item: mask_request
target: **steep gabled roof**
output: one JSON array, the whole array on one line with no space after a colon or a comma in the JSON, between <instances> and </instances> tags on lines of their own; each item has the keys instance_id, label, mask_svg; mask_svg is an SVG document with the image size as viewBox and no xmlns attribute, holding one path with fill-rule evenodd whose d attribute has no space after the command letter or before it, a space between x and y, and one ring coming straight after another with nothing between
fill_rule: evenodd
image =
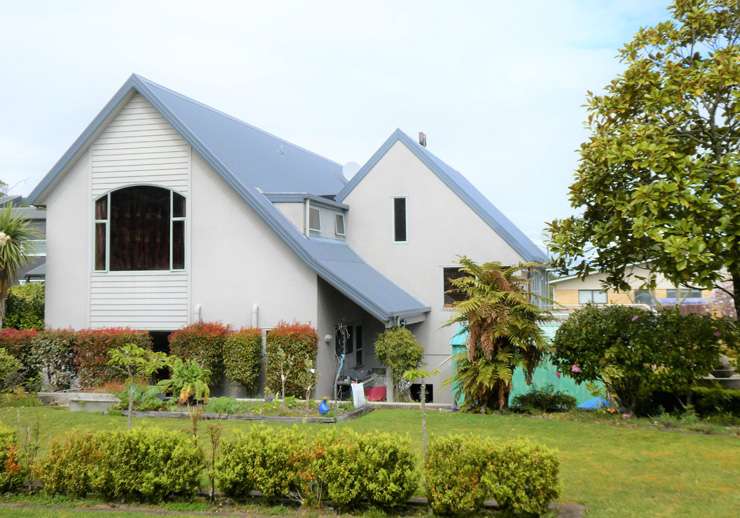
<instances>
[{"instance_id":1,"label":"steep gabled roof","mask_svg":"<svg viewBox=\"0 0 740 518\"><path fill-rule=\"evenodd\" d=\"M334 194L345 184L339 165L165 88L134 74L130 78L29 196L32 203L42 203L44 195L66 170L85 150L133 92L137 92L150 102L181 135L303 261L326 281L377 319L386 322L396 317L413 316L428 312L428 308L369 266L344 242L330 243L323 240L311 239L300 233L262 192L311 192L317 194Z\"/></svg>"},{"instance_id":2,"label":"steep gabled roof","mask_svg":"<svg viewBox=\"0 0 740 518\"><path fill-rule=\"evenodd\" d=\"M548 257L517 227L500 211L474 186L460 173L437 157L427 149L419 144L398 128L393 133L368 161L353 177L336 196L337 202L344 202L347 196L362 180L391 148L397 142L401 142L446 185L517 252L526 261L546 263Z\"/></svg>"}]
</instances>

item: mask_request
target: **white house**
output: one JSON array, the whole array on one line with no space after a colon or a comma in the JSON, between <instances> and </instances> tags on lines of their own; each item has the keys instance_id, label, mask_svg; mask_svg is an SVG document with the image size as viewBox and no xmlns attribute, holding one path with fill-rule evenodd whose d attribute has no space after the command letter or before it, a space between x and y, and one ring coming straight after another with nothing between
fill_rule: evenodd
<instances>
[{"instance_id":1,"label":"white house","mask_svg":"<svg viewBox=\"0 0 740 518\"><path fill-rule=\"evenodd\" d=\"M57 328L125 326L166 333L198 320L223 322L235 327L255 325L267 330L281 321L309 322L319 333L319 394L330 394L335 367L334 336L340 322L352 327L352 348L347 368L383 371L373 352L374 337L387 326L407 325L425 347L425 362L430 369L444 363L433 387L434 401L449 402L449 342L454 330L443 325L451 315L444 280L455 273L456 258L463 254L480 261L495 260L508 264L545 260L544 254L459 173L397 129L348 183L338 164L137 75L133 74L30 195L31 203L47 208L46 326ZM533 271L532 288L544 295L547 283L541 271Z\"/></svg>"}]
</instances>

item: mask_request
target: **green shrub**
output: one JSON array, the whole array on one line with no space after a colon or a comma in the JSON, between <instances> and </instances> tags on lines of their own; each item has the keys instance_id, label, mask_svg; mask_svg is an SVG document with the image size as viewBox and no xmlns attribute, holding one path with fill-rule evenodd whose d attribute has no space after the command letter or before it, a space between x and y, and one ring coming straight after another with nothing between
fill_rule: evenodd
<instances>
[{"instance_id":1,"label":"green shrub","mask_svg":"<svg viewBox=\"0 0 740 518\"><path fill-rule=\"evenodd\" d=\"M71 496L83 496L89 494L98 494L109 500L125 500L147 502L157 502L173 497L194 497L198 491L200 476L204 466L203 454L193 438L182 433L151 428L114 432L69 435L64 442L55 442L46 457L40 461L36 470L46 492Z\"/></svg>"},{"instance_id":2,"label":"green shrub","mask_svg":"<svg viewBox=\"0 0 740 518\"><path fill-rule=\"evenodd\" d=\"M184 360L176 357L171 359L169 367L171 372L169 378L161 381L157 384L165 393L170 394L181 404L185 404L207 402L210 394L209 383L210 379L210 371L202 366L195 360Z\"/></svg>"},{"instance_id":3,"label":"green shrub","mask_svg":"<svg viewBox=\"0 0 740 518\"><path fill-rule=\"evenodd\" d=\"M735 417L740 417L740 389L728 389L717 387L692 387L692 403L697 414L703 417L725 414L729 414Z\"/></svg>"},{"instance_id":4,"label":"green shrub","mask_svg":"<svg viewBox=\"0 0 740 518\"><path fill-rule=\"evenodd\" d=\"M76 375L75 358L75 347L76 333L71 330L48 330L38 333L32 340L33 353L38 360L41 368L46 374L46 378L51 390L65 390L70 388Z\"/></svg>"},{"instance_id":5,"label":"green shrub","mask_svg":"<svg viewBox=\"0 0 740 518\"><path fill-rule=\"evenodd\" d=\"M205 408L205 412L226 415L231 415L243 412L245 412L248 408L246 404L238 401L234 398L228 397L215 397L209 399Z\"/></svg>"},{"instance_id":6,"label":"green shrub","mask_svg":"<svg viewBox=\"0 0 740 518\"><path fill-rule=\"evenodd\" d=\"M125 377L120 370L108 365L109 355L110 350L119 348L126 344L133 344L146 349L152 349L152 341L148 332L124 328L107 328L103 329L89 329L76 331L74 341L75 366L78 372L80 384L84 389L115 381L122 381Z\"/></svg>"},{"instance_id":7,"label":"green shrub","mask_svg":"<svg viewBox=\"0 0 740 518\"><path fill-rule=\"evenodd\" d=\"M629 410L635 410L641 403L650 399L652 393L657 390L671 392L684 397L688 395L691 385L712 371L719 359L720 344L734 337L732 323L696 314L682 315L675 309L652 313L638 308L614 305L603 308L588 306L573 313L559 328L553 342L554 349L553 362L561 371L566 372L578 382L601 380L610 393L618 398L622 406Z\"/></svg>"},{"instance_id":8,"label":"green shrub","mask_svg":"<svg viewBox=\"0 0 740 518\"><path fill-rule=\"evenodd\" d=\"M244 328L228 335L224 342L223 349L223 356L226 378L241 384L250 392L254 393L258 390L262 344L262 334L259 328Z\"/></svg>"},{"instance_id":9,"label":"green shrub","mask_svg":"<svg viewBox=\"0 0 740 518\"><path fill-rule=\"evenodd\" d=\"M22 485L26 477L27 470L21 464L19 458L19 451L15 431L8 427L0 423L0 492L7 492L15 490Z\"/></svg>"},{"instance_id":10,"label":"green shrub","mask_svg":"<svg viewBox=\"0 0 740 518\"><path fill-rule=\"evenodd\" d=\"M285 394L303 398L305 394L305 387L302 382L306 376L306 368L307 362L315 362L318 349L318 338L315 329L308 324L288 323L281 322L267 333L266 385L277 393L281 392L281 365L286 376L285 385Z\"/></svg>"},{"instance_id":11,"label":"green shrub","mask_svg":"<svg viewBox=\"0 0 740 518\"><path fill-rule=\"evenodd\" d=\"M403 327L388 329L378 335L375 344L375 350L378 360L384 365L391 368L394 386L396 389L396 393L400 393L400 387L403 375L407 371L416 369L420 366L423 355L423 349L411 331Z\"/></svg>"},{"instance_id":12,"label":"green shrub","mask_svg":"<svg viewBox=\"0 0 740 518\"><path fill-rule=\"evenodd\" d=\"M274 429L256 425L248 433L242 434L224 444L216 469L216 476L225 495L234 498L244 498L254 489L270 499L287 498L317 506L326 498L339 508L353 508L371 506L388 509L403 505L416 490L418 477L408 440L382 433L360 434L346 430L339 433L332 431L318 437L309 435L296 429Z\"/></svg>"},{"instance_id":13,"label":"green shrub","mask_svg":"<svg viewBox=\"0 0 740 518\"><path fill-rule=\"evenodd\" d=\"M107 436L101 433L70 433L63 439L52 442L48 454L38 462L34 469L36 476L43 486L45 492L52 495L59 494L76 497L83 497L96 492L96 484L100 476L99 470L105 452Z\"/></svg>"},{"instance_id":14,"label":"green shrub","mask_svg":"<svg viewBox=\"0 0 740 518\"><path fill-rule=\"evenodd\" d=\"M6 312L3 321L3 327L21 329L33 329L42 330L44 327L44 306L45 288L43 283L26 283L28 284L13 286L9 291L8 297L6 300Z\"/></svg>"},{"instance_id":15,"label":"green shrub","mask_svg":"<svg viewBox=\"0 0 740 518\"><path fill-rule=\"evenodd\" d=\"M541 389L534 387L527 393L516 396L513 401L513 408L520 411L529 412L537 411L542 412L563 412L573 410L576 406L576 398L563 392L556 391L552 385L550 384Z\"/></svg>"},{"instance_id":16,"label":"green shrub","mask_svg":"<svg viewBox=\"0 0 740 518\"><path fill-rule=\"evenodd\" d=\"M224 342L230 331L227 325L217 323L198 323L190 325L170 334L169 338L170 352L174 355L185 360L193 360L210 372L210 380L214 385L221 381L224 372L223 351Z\"/></svg>"},{"instance_id":17,"label":"green shrub","mask_svg":"<svg viewBox=\"0 0 740 518\"><path fill-rule=\"evenodd\" d=\"M477 436L450 436L434 438L431 442L424 468L424 477L427 495L433 511L437 514L468 515L478 512L487 498L493 498L502 509L509 512L539 514L544 513L549 503L559 496L558 479L559 463L553 450L522 440L503 442Z\"/></svg>"},{"instance_id":18,"label":"green shrub","mask_svg":"<svg viewBox=\"0 0 740 518\"><path fill-rule=\"evenodd\" d=\"M139 411L154 411L163 410L169 407L168 401L164 399L163 391L158 385L150 386L145 386L135 385L133 393L133 409ZM117 394L121 403L116 407L123 410L128 410L129 388Z\"/></svg>"},{"instance_id":19,"label":"green shrub","mask_svg":"<svg viewBox=\"0 0 740 518\"><path fill-rule=\"evenodd\" d=\"M28 392L35 392L41 389L41 366L38 358L33 350L32 343L38 333L35 329L25 329L19 330L10 328L0 329L0 348L3 348L20 362L21 366L19 373L20 383Z\"/></svg>"},{"instance_id":20,"label":"green shrub","mask_svg":"<svg viewBox=\"0 0 740 518\"><path fill-rule=\"evenodd\" d=\"M526 440L519 440L505 443L494 448L488 461L483 479L488 496L494 499L501 509L519 514L529 514L540 515L546 513L550 503L558 498L559 494L558 478L559 462L554 451L546 447L534 444Z\"/></svg>"},{"instance_id":21,"label":"green shrub","mask_svg":"<svg viewBox=\"0 0 740 518\"><path fill-rule=\"evenodd\" d=\"M437 514L466 515L476 513L482 506L488 491L482 481L492 446L491 440L470 436L446 436L433 438L430 442L427 458L424 465L424 478L427 497L432 510Z\"/></svg>"},{"instance_id":22,"label":"green shrub","mask_svg":"<svg viewBox=\"0 0 740 518\"><path fill-rule=\"evenodd\" d=\"M19 385L20 379L21 364L15 357L11 355L4 349L0 347L0 391L5 392L14 389Z\"/></svg>"}]
</instances>

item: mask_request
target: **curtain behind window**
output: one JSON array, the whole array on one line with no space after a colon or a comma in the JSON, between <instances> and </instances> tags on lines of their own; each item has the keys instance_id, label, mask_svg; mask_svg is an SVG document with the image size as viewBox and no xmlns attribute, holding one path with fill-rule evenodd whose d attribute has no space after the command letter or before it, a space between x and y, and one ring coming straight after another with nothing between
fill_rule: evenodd
<instances>
[{"instance_id":1,"label":"curtain behind window","mask_svg":"<svg viewBox=\"0 0 740 518\"><path fill-rule=\"evenodd\" d=\"M110 229L110 270L169 270L170 240L170 190L142 185L111 192Z\"/></svg>"}]
</instances>

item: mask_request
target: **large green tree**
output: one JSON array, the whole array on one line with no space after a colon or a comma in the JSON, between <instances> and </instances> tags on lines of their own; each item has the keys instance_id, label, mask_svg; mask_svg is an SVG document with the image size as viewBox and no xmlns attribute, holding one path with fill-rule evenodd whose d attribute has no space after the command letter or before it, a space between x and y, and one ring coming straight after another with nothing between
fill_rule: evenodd
<instances>
[{"instance_id":1,"label":"large green tree","mask_svg":"<svg viewBox=\"0 0 740 518\"><path fill-rule=\"evenodd\" d=\"M5 314L5 306L10 288L15 281L18 270L28 261L27 251L29 246L28 241L36 238L35 233L31 227L29 221L21 216L14 215L11 206L0 209L0 326Z\"/></svg>"},{"instance_id":2,"label":"large green tree","mask_svg":"<svg viewBox=\"0 0 740 518\"><path fill-rule=\"evenodd\" d=\"M594 270L608 273L606 282L616 289L629 289L624 276L632 263L644 263L652 273L660 272L677 285L718 289L734 297L734 306L740 311L740 191L737 184L740 171L740 0L675 0L670 8L672 19L640 30L618 54L627 68L605 87L603 95L587 94L589 139L580 147L580 160L570 192L571 205L579 210L579 215L549 223L549 245L558 267L585 275ZM652 283L648 275L646 287Z\"/></svg>"}]
</instances>

